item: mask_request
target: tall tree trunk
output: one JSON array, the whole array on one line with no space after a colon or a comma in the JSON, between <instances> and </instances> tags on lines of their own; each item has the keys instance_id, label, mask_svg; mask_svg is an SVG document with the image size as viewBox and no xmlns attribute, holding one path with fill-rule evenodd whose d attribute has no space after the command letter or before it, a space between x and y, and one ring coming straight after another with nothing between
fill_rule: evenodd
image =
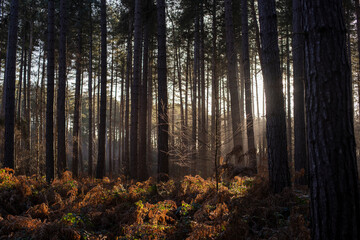
<instances>
[{"instance_id":1,"label":"tall tree trunk","mask_svg":"<svg viewBox=\"0 0 360 240\"><path fill-rule=\"evenodd\" d=\"M139 124L139 167L138 172L139 180L143 181L147 180L148 176L147 165L147 134L146 128L147 124L147 108L148 110L147 102L148 94L147 96L148 73L149 66L148 62L149 58L149 38L150 22L148 19L144 27L143 39L144 43L143 68L143 75L141 87L140 101Z\"/></svg>"},{"instance_id":2,"label":"tall tree trunk","mask_svg":"<svg viewBox=\"0 0 360 240\"><path fill-rule=\"evenodd\" d=\"M286 116L284 106L284 100L282 91L283 87L279 61L279 54L276 11L274 0L259 0L259 7L262 47L262 65L266 98L266 115L267 121L266 125L268 150L269 174L271 187L274 193L279 193L286 187L291 186L289 169L288 164L288 160L286 134Z\"/></svg>"},{"instance_id":3,"label":"tall tree trunk","mask_svg":"<svg viewBox=\"0 0 360 240\"><path fill-rule=\"evenodd\" d=\"M66 168L66 151L65 128L65 109L66 75L66 4L67 0L60 0L60 30L59 53L59 76L58 80L57 113L57 119L58 151L57 166L58 164L58 176L60 177Z\"/></svg>"},{"instance_id":4,"label":"tall tree trunk","mask_svg":"<svg viewBox=\"0 0 360 240\"><path fill-rule=\"evenodd\" d=\"M358 178L353 121L351 75L346 46L346 29L343 16L342 1L338 0L326 1L317 1L303 0L302 4L304 24L306 75L306 112L308 133L307 137L309 154L309 164L312 226L312 239L360 239L360 207L358 183Z\"/></svg>"},{"instance_id":5,"label":"tall tree trunk","mask_svg":"<svg viewBox=\"0 0 360 240\"><path fill-rule=\"evenodd\" d=\"M192 155L191 159L192 163L191 171L193 175L196 175L197 171L197 131L197 105L196 107L197 99L197 85L199 77L199 54L200 54L199 50L200 46L199 25L199 5L197 2L196 7L195 27L194 40L194 64L193 66L194 70L193 79L193 83L192 108Z\"/></svg>"},{"instance_id":6,"label":"tall tree trunk","mask_svg":"<svg viewBox=\"0 0 360 240\"><path fill-rule=\"evenodd\" d=\"M130 140L130 178L137 179L138 163L138 127L139 105L139 86L141 79L141 65L142 43L142 30L141 32L142 24L142 15L141 0L135 0L135 7L134 30L134 69L133 76L134 76L131 89L131 117Z\"/></svg>"},{"instance_id":7,"label":"tall tree trunk","mask_svg":"<svg viewBox=\"0 0 360 240\"><path fill-rule=\"evenodd\" d=\"M105 176L105 153L106 131L106 111L107 93L106 89L107 77L107 23L106 4L106 0L101 0L101 91L100 114L100 122L98 131L98 159L96 171L96 178L101 179Z\"/></svg>"},{"instance_id":8,"label":"tall tree trunk","mask_svg":"<svg viewBox=\"0 0 360 240\"><path fill-rule=\"evenodd\" d=\"M32 62L33 40L33 36L34 32L33 28L34 24L33 22L30 22L30 28L29 47L28 60L27 65L28 63L27 74L27 84L26 81L27 87L26 99L24 99L27 103L27 107L25 112L26 124L27 124L26 129L26 135L25 142L26 150L28 150L28 155L26 163L26 171L30 176L31 170L32 149L31 134L32 134L31 129L31 95L30 97L31 89L31 76Z\"/></svg>"},{"instance_id":9,"label":"tall tree trunk","mask_svg":"<svg viewBox=\"0 0 360 240\"><path fill-rule=\"evenodd\" d=\"M167 80L166 53L166 32L165 9L165 0L157 0L157 12L158 34L158 122L159 125L158 130L158 174L169 174L168 147L168 131L169 127L167 109L168 102L167 91Z\"/></svg>"},{"instance_id":10,"label":"tall tree trunk","mask_svg":"<svg viewBox=\"0 0 360 240\"><path fill-rule=\"evenodd\" d=\"M82 1L79 1L77 21L77 26L78 30L77 34L78 40L77 38L77 43L76 66L76 76L75 97L74 112L73 135L73 153L72 166L72 170L74 177L78 177L79 169L78 171L79 165L79 130L80 108L80 88L82 65L81 67L82 53L82 17L81 13L82 9Z\"/></svg>"},{"instance_id":11,"label":"tall tree trunk","mask_svg":"<svg viewBox=\"0 0 360 240\"><path fill-rule=\"evenodd\" d=\"M18 98L17 115L16 117L20 123L21 117L21 101L22 85L22 81L24 61L24 54L25 42L23 39L23 44L21 54L20 70L19 75L19 86L18 95L17 100Z\"/></svg>"},{"instance_id":12,"label":"tall tree trunk","mask_svg":"<svg viewBox=\"0 0 360 240\"><path fill-rule=\"evenodd\" d=\"M253 124L252 100L252 98L250 72L249 46L248 23L248 0L242 0L241 5L242 3L242 55L243 67L245 86L245 91L246 97L245 95L246 109L246 120L248 146L249 160L249 166L257 172L257 166L256 153Z\"/></svg>"},{"instance_id":13,"label":"tall tree trunk","mask_svg":"<svg viewBox=\"0 0 360 240\"><path fill-rule=\"evenodd\" d=\"M110 89L110 100L109 113L109 117L108 140L109 151L108 153L109 171L110 177L113 173L114 167L113 163L112 154L112 111L112 106L113 92L114 72L114 53L113 48L114 50L113 42L111 48L112 48L111 57L111 66Z\"/></svg>"},{"instance_id":14,"label":"tall tree trunk","mask_svg":"<svg viewBox=\"0 0 360 240\"><path fill-rule=\"evenodd\" d=\"M15 123L14 125L15 117L15 91L16 69L16 55L17 43L18 21L18 0L12 0L10 7L10 14L8 32L7 51L6 62L5 87L5 142L4 163L4 167L14 168L14 131Z\"/></svg>"},{"instance_id":15,"label":"tall tree trunk","mask_svg":"<svg viewBox=\"0 0 360 240\"><path fill-rule=\"evenodd\" d=\"M200 48L200 64L199 66L201 70L199 81L201 88L201 105L200 112L201 118L199 118L201 123L199 126L200 130L201 140L199 145L200 155L202 158L200 164L201 168L201 172L204 177L207 177L207 162L208 158L207 153L207 144L206 113L206 100L205 96L206 92L205 81L205 42L204 17L204 4L202 0L200 2L200 31L201 35Z\"/></svg>"},{"instance_id":16,"label":"tall tree trunk","mask_svg":"<svg viewBox=\"0 0 360 240\"><path fill-rule=\"evenodd\" d=\"M89 7L90 11L89 16L90 20L89 49L89 67L88 72L89 78L88 83L89 103L89 125L88 154L88 176L91 178L93 175L93 123L93 109L92 82L93 75L92 70L92 64L93 36L92 38L93 32L92 9L92 5L90 1Z\"/></svg>"},{"instance_id":17,"label":"tall tree trunk","mask_svg":"<svg viewBox=\"0 0 360 240\"><path fill-rule=\"evenodd\" d=\"M149 68L148 79L148 85L149 83L147 94L148 94L148 98L147 103L148 108L147 133L147 163L150 164L153 162L152 153L153 151L152 146L152 125L153 99L153 61L154 57L153 54L153 50L151 50L150 55L149 61L149 65L148 70ZM153 41L151 37L151 41L150 46L152 46Z\"/></svg>"},{"instance_id":18,"label":"tall tree trunk","mask_svg":"<svg viewBox=\"0 0 360 240\"><path fill-rule=\"evenodd\" d=\"M125 117L125 140L124 161L124 168L125 174L126 176L130 176L130 165L129 142L130 137L129 120L130 108L129 110L130 98L130 85L131 79L132 57L132 33L131 22L130 20L129 27L129 34L127 42L127 60L126 81L126 96Z\"/></svg>"},{"instance_id":19,"label":"tall tree trunk","mask_svg":"<svg viewBox=\"0 0 360 240\"><path fill-rule=\"evenodd\" d=\"M234 31L233 27L232 4L232 0L225 0L225 14L226 36L226 47L227 51L226 56L227 56L228 84L228 88L230 92L231 98L231 112L232 120L233 140L234 148L239 147L237 146L242 146L242 140L240 128L241 127L240 118L240 111L238 86L237 71L237 56L234 44Z\"/></svg>"},{"instance_id":20,"label":"tall tree trunk","mask_svg":"<svg viewBox=\"0 0 360 240\"><path fill-rule=\"evenodd\" d=\"M301 169L305 169L305 176L302 177L296 180L296 183L306 185L308 180L307 177L308 168L307 157L306 140L305 117L305 108L304 89L305 71L304 44L304 40L305 42L302 26L303 21L301 4L300 0L293 0L293 40L292 44L293 54L293 70L294 92L294 159L295 171L301 171Z\"/></svg>"},{"instance_id":21,"label":"tall tree trunk","mask_svg":"<svg viewBox=\"0 0 360 240\"><path fill-rule=\"evenodd\" d=\"M287 25L286 36L286 57L287 61L286 65L287 85L286 83L287 89L287 107L288 105L287 112L287 132L288 146L288 150L289 162L293 161L292 160L292 129L291 110L291 95L290 76L290 35L288 29L289 28Z\"/></svg>"}]
</instances>

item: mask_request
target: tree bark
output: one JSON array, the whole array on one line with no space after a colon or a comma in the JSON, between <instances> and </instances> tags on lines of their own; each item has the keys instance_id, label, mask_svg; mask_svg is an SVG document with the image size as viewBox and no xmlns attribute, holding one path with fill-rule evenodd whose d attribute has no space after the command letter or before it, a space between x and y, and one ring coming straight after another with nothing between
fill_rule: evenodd
<instances>
[{"instance_id":1,"label":"tree bark","mask_svg":"<svg viewBox=\"0 0 360 240\"><path fill-rule=\"evenodd\" d=\"M14 169L14 131L15 123L14 125L15 117L15 91L16 69L16 55L17 43L18 21L18 0L12 0L10 7L10 21L8 29L8 40L6 62L5 89L5 108L5 142L4 163L4 167L6 167Z\"/></svg>"},{"instance_id":2,"label":"tree bark","mask_svg":"<svg viewBox=\"0 0 360 240\"><path fill-rule=\"evenodd\" d=\"M286 116L284 107L283 88L279 60L280 62L279 54L276 9L274 0L259 0L259 9L262 45L262 65L265 91L266 95L266 126L268 150L269 175L271 188L274 193L279 193L286 187L291 187L289 168L288 165L288 160L286 134Z\"/></svg>"},{"instance_id":3,"label":"tree bark","mask_svg":"<svg viewBox=\"0 0 360 240\"><path fill-rule=\"evenodd\" d=\"M346 45L346 31L341 0L321 1L302 0L302 5L304 24L305 41L306 91L306 111L308 135L309 164L312 226L312 239L360 239L360 208L358 184L358 178L353 121L351 73Z\"/></svg>"},{"instance_id":4,"label":"tree bark","mask_svg":"<svg viewBox=\"0 0 360 240\"><path fill-rule=\"evenodd\" d=\"M100 120L98 132L98 159L96 171L96 178L101 179L105 176L105 153L106 131L106 111L107 93L106 89L107 79L107 27L106 0L101 0L101 89L100 112Z\"/></svg>"},{"instance_id":5,"label":"tree bark","mask_svg":"<svg viewBox=\"0 0 360 240\"><path fill-rule=\"evenodd\" d=\"M79 165L79 130L80 108L80 88L82 65L81 67L82 53L82 25L81 21L82 1L79 1L77 21L77 43L76 66L76 72L75 95L74 113L73 134L73 151L72 168L73 176L78 178L79 169L78 171Z\"/></svg>"},{"instance_id":6,"label":"tree bark","mask_svg":"<svg viewBox=\"0 0 360 240\"><path fill-rule=\"evenodd\" d=\"M131 116L130 139L130 177L134 179L138 178L137 177L138 165L138 132L139 100L139 87L141 79L141 65L142 43L142 9L140 0L135 0L135 7L134 30L134 69L133 76L134 76L131 89Z\"/></svg>"},{"instance_id":7,"label":"tree bark","mask_svg":"<svg viewBox=\"0 0 360 240\"><path fill-rule=\"evenodd\" d=\"M245 91L246 113L247 137L248 143L249 165L250 167L257 171L257 166L256 153L253 124L252 100L252 98L250 72L249 46L248 23L248 0L242 0L241 5L242 3L242 55L243 67L245 86Z\"/></svg>"},{"instance_id":8,"label":"tree bark","mask_svg":"<svg viewBox=\"0 0 360 240\"><path fill-rule=\"evenodd\" d=\"M158 33L158 125L159 123L158 132L158 174L169 174L168 147L168 134L169 126L167 109L168 105L167 87L167 83L166 50L166 32L165 9L165 0L157 0L157 11ZM157 180L162 180L161 178Z\"/></svg>"},{"instance_id":9,"label":"tree bark","mask_svg":"<svg viewBox=\"0 0 360 240\"><path fill-rule=\"evenodd\" d=\"M89 8L90 11L89 16L90 20L89 49L89 66L88 73L89 77L88 84L89 104L89 125L88 154L88 176L91 178L93 175L93 110L93 104L92 83L93 76L92 69L92 65L93 37L92 38L93 32L92 9L92 5L90 1Z\"/></svg>"},{"instance_id":10,"label":"tree bark","mask_svg":"<svg viewBox=\"0 0 360 240\"><path fill-rule=\"evenodd\" d=\"M58 164L58 176L60 177L66 168L66 152L65 129L65 103L66 81L66 4L67 0L60 0L60 30L59 53L59 72L58 85L57 108L57 119L58 151L57 166Z\"/></svg>"},{"instance_id":11,"label":"tree bark","mask_svg":"<svg viewBox=\"0 0 360 240\"><path fill-rule=\"evenodd\" d=\"M293 51L293 64L294 98L294 159L295 171L301 171L301 169L305 169L305 175L297 180L296 178L296 183L299 184L306 185L308 181L307 177L308 167L306 141L305 116L304 82L305 78L305 68L304 45L304 36L302 26L303 21L301 4L300 0L293 0L293 43L292 47Z\"/></svg>"},{"instance_id":12,"label":"tree bark","mask_svg":"<svg viewBox=\"0 0 360 240\"><path fill-rule=\"evenodd\" d=\"M147 96L148 73L149 63L148 65L149 55L149 38L150 22L148 18L144 27L143 39L144 41L143 65L143 75L141 87L140 101L139 124L139 167L138 171L139 181L143 181L147 180L148 176L147 165L147 133L146 129L147 125L147 108L148 110L147 102L148 94Z\"/></svg>"},{"instance_id":13,"label":"tree bark","mask_svg":"<svg viewBox=\"0 0 360 240\"><path fill-rule=\"evenodd\" d=\"M55 26L55 11L54 0L48 0L48 17L47 50L47 97L46 120L46 179L49 184L54 178L54 131L53 117L54 95L54 76L55 54L54 42Z\"/></svg>"},{"instance_id":14,"label":"tree bark","mask_svg":"<svg viewBox=\"0 0 360 240\"><path fill-rule=\"evenodd\" d=\"M225 14L226 36L226 49L228 77L228 88L230 92L231 100L231 106L232 128L233 132L232 132L234 148L238 146L242 146L241 128L240 117L239 92L237 74L237 56L234 44L234 35L232 9L232 0L225 0Z\"/></svg>"}]
</instances>

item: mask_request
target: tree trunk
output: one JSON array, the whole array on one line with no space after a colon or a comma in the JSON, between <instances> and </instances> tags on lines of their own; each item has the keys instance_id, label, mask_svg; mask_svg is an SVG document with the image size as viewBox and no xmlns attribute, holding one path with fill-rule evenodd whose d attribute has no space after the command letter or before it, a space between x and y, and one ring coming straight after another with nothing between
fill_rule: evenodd
<instances>
[{"instance_id":1,"label":"tree trunk","mask_svg":"<svg viewBox=\"0 0 360 240\"><path fill-rule=\"evenodd\" d=\"M165 0L157 0L157 12L158 34L158 122L159 125L158 130L158 174L169 174L168 149L168 132L169 128L167 108L168 103L167 90L167 83L166 50L166 32L165 9ZM157 180L162 180L161 178Z\"/></svg>"},{"instance_id":2,"label":"tree trunk","mask_svg":"<svg viewBox=\"0 0 360 240\"><path fill-rule=\"evenodd\" d=\"M232 9L232 0L225 0L225 14L226 36L227 61L228 73L228 88L230 92L231 98L231 112L232 120L233 140L234 148L242 145L242 140L240 128L241 127L240 118L240 112L238 84L237 73L237 56L234 44L234 35Z\"/></svg>"},{"instance_id":3,"label":"tree trunk","mask_svg":"<svg viewBox=\"0 0 360 240\"><path fill-rule=\"evenodd\" d=\"M246 121L248 146L249 162L250 167L257 171L256 149L255 146L253 123L252 100L252 98L250 72L249 45L248 24L248 0L242 0L241 5L242 3L242 55L243 67L245 86L245 91L246 97L245 95L246 109Z\"/></svg>"},{"instance_id":4,"label":"tree trunk","mask_svg":"<svg viewBox=\"0 0 360 240\"><path fill-rule=\"evenodd\" d=\"M142 17L141 0L135 0L134 37L134 69L133 76L134 76L131 89L131 117L130 140L130 178L137 179L138 163L138 127L139 105L139 86L141 79L141 65L142 43Z\"/></svg>"},{"instance_id":5,"label":"tree trunk","mask_svg":"<svg viewBox=\"0 0 360 240\"><path fill-rule=\"evenodd\" d=\"M18 0L12 0L10 7L10 20L8 29L8 34L6 64L5 87L5 106L5 142L4 163L4 167L14 168L14 131L15 123L14 125L15 117L15 91L16 69L16 55L17 43L18 21Z\"/></svg>"},{"instance_id":6,"label":"tree trunk","mask_svg":"<svg viewBox=\"0 0 360 240\"><path fill-rule=\"evenodd\" d=\"M111 48L112 49L111 56L111 66L110 89L110 99L109 114L109 118L108 141L108 146L109 151L108 153L109 171L109 175L112 176L114 168L113 164L112 153L112 117L112 106L113 92L114 72L114 53L113 48L114 50L113 42Z\"/></svg>"},{"instance_id":7,"label":"tree trunk","mask_svg":"<svg viewBox=\"0 0 360 240\"><path fill-rule=\"evenodd\" d=\"M139 167L138 171L139 181L143 181L147 180L148 176L147 165L147 133L146 129L147 123L147 108L148 110L147 101L147 93L148 75L149 63L148 65L149 55L149 38L150 22L148 18L144 27L143 39L144 43L143 67L143 75L141 87L140 102L140 108L139 119L140 117L139 126Z\"/></svg>"},{"instance_id":8,"label":"tree trunk","mask_svg":"<svg viewBox=\"0 0 360 240\"><path fill-rule=\"evenodd\" d=\"M268 150L269 174L271 187L274 193L279 193L286 187L291 187L289 168L288 165L288 160L286 134L286 116L284 106L283 90L280 67L279 60L280 62L279 54L276 11L274 0L259 0L259 7L262 47L262 65L266 98L266 126Z\"/></svg>"},{"instance_id":9,"label":"tree trunk","mask_svg":"<svg viewBox=\"0 0 360 240\"><path fill-rule=\"evenodd\" d=\"M129 27L129 34L127 42L127 60L126 81L126 97L125 118L125 140L124 161L124 171L126 176L130 176L130 168L129 143L130 136L129 125L129 118L130 90L131 75L132 61L132 35L131 22L130 20Z\"/></svg>"},{"instance_id":10,"label":"tree trunk","mask_svg":"<svg viewBox=\"0 0 360 240\"><path fill-rule=\"evenodd\" d=\"M292 47L293 51L293 64L294 98L294 159L295 171L301 171L301 169L305 169L305 175L297 180L296 178L296 183L306 185L308 181L307 177L308 167L306 143L305 115L304 82L305 74L304 41L304 36L302 26L303 19L301 9L301 4L300 0L293 0L293 43Z\"/></svg>"},{"instance_id":11,"label":"tree trunk","mask_svg":"<svg viewBox=\"0 0 360 240\"><path fill-rule=\"evenodd\" d=\"M48 21L47 44L47 96L46 119L46 179L49 184L54 178L54 130L53 117L54 95L54 76L55 54L55 49L54 45L55 37L55 7L54 0L48 0Z\"/></svg>"},{"instance_id":12,"label":"tree trunk","mask_svg":"<svg viewBox=\"0 0 360 240\"><path fill-rule=\"evenodd\" d=\"M287 132L288 146L288 150L289 162L292 162L292 129L291 110L291 95L290 76L290 35L288 31L288 27L287 25L286 36L286 57L287 61L286 65L287 85L286 83L287 91L287 107L288 105L287 112Z\"/></svg>"},{"instance_id":13,"label":"tree trunk","mask_svg":"<svg viewBox=\"0 0 360 240\"><path fill-rule=\"evenodd\" d=\"M58 129L57 133L58 137L58 156L57 160L58 170L58 176L60 177L66 168L66 151L65 128L65 103L66 81L66 0L60 0L60 31L59 54L59 71L57 105L57 127Z\"/></svg>"},{"instance_id":14,"label":"tree trunk","mask_svg":"<svg viewBox=\"0 0 360 240\"><path fill-rule=\"evenodd\" d=\"M306 83L306 112L308 132L309 165L312 227L312 239L360 239L360 208L358 184L358 177L353 123L351 73L346 48L346 29L343 17L342 1L338 0L326 1L317 1L303 0L302 4L304 24L305 42Z\"/></svg>"},{"instance_id":15,"label":"tree trunk","mask_svg":"<svg viewBox=\"0 0 360 240\"><path fill-rule=\"evenodd\" d=\"M89 38L90 36L89 43L89 68L88 72L89 78L88 83L89 103L89 125L88 154L88 176L91 178L93 175L93 118L93 109L92 82L93 75L92 70L92 51L93 39L92 34L93 36L92 6L91 1L89 5L90 15L89 13L90 20L90 33Z\"/></svg>"},{"instance_id":16,"label":"tree trunk","mask_svg":"<svg viewBox=\"0 0 360 240\"><path fill-rule=\"evenodd\" d=\"M81 22L82 18L81 14L82 8L82 3L80 0L78 8L77 25L78 30L77 34L78 40L77 38L77 43L76 66L76 72L75 95L74 113L73 134L73 151L72 168L73 176L78 178L79 169L78 171L79 165L79 130L80 108L80 86L82 66L81 67L82 53L82 24Z\"/></svg>"},{"instance_id":17,"label":"tree trunk","mask_svg":"<svg viewBox=\"0 0 360 240\"><path fill-rule=\"evenodd\" d=\"M98 132L98 159L96 171L96 178L101 179L105 176L105 153L106 131L106 111L107 93L106 89L107 77L107 23L106 4L106 0L101 0L101 89L100 112L100 120Z\"/></svg>"}]
</instances>

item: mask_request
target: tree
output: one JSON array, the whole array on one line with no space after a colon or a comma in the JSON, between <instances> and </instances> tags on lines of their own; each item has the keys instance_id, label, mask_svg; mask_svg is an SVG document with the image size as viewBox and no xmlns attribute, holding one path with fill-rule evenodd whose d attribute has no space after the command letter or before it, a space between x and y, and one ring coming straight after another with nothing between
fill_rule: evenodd
<instances>
[{"instance_id":1,"label":"tree","mask_svg":"<svg viewBox=\"0 0 360 240\"><path fill-rule=\"evenodd\" d=\"M48 36L47 45L48 49L47 50L47 97L46 120L46 179L49 184L54 178L54 147L53 124L53 116L54 94L54 51L55 53L54 46L54 24L55 18L54 14L55 10L54 4L54 0L48 0L48 27L47 38Z\"/></svg>"},{"instance_id":2,"label":"tree","mask_svg":"<svg viewBox=\"0 0 360 240\"><path fill-rule=\"evenodd\" d=\"M168 122L167 105L168 101L167 92L167 78L166 55L166 32L165 9L165 0L157 0L157 11L158 33L158 121L159 125L158 130L158 174L169 174L168 149L168 134L169 126Z\"/></svg>"},{"instance_id":3,"label":"tree","mask_svg":"<svg viewBox=\"0 0 360 240\"><path fill-rule=\"evenodd\" d=\"M275 4L275 0L259 0L259 8L260 28L262 51L261 57L265 91L266 95L266 127L268 150L268 158L270 185L274 193L279 193L286 187L291 187L290 174L288 164L288 160L286 134L286 117L285 115L282 80L280 68L280 63L278 42L277 19Z\"/></svg>"},{"instance_id":4,"label":"tree","mask_svg":"<svg viewBox=\"0 0 360 240\"><path fill-rule=\"evenodd\" d=\"M77 26L78 30L77 35L77 44L76 65L76 69L75 98L74 113L73 136L73 149L72 170L73 174L76 178L78 176L79 158L79 132L80 110L80 99L81 71L82 65L81 67L82 49L82 17L81 13L82 9L82 1L79 1L78 6Z\"/></svg>"},{"instance_id":5,"label":"tree","mask_svg":"<svg viewBox=\"0 0 360 240\"><path fill-rule=\"evenodd\" d=\"M305 107L304 105L305 101L304 90L305 70L304 47L304 36L302 32L302 21L301 4L300 0L293 0L293 43L292 47L293 51L293 71L294 79L293 77L294 85L294 134L295 140L294 144L295 146L294 153L295 171L301 171L303 168L307 173L307 160L306 141L305 118ZM297 183L302 184L307 184L307 179L306 175L297 180Z\"/></svg>"},{"instance_id":6,"label":"tree","mask_svg":"<svg viewBox=\"0 0 360 240\"><path fill-rule=\"evenodd\" d=\"M66 0L60 0L60 27L59 50L59 76L58 80L57 113L57 119L58 151L58 156L57 160L58 170L58 175L60 176L66 168L66 156L65 127L65 105L66 83Z\"/></svg>"},{"instance_id":7,"label":"tree","mask_svg":"<svg viewBox=\"0 0 360 240\"><path fill-rule=\"evenodd\" d=\"M93 75L92 71L93 65L92 67L93 47L93 30L92 9L92 5L90 1L89 11L90 10L89 16L90 18L90 24L89 45L89 68L88 72L89 76L88 86L89 98L89 138L88 143L89 141L88 152L88 173L89 177L93 177L93 125L92 120L93 116L93 112L92 110L93 106L92 101L93 101L92 94L92 81Z\"/></svg>"},{"instance_id":8,"label":"tree","mask_svg":"<svg viewBox=\"0 0 360 240\"><path fill-rule=\"evenodd\" d=\"M4 167L14 168L14 131L15 123L14 125L15 117L15 90L16 68L16 54L17 44L18 22L18 0L12 0L10 7L10 21L8 31L8 40L6 60L5 88L5 142L4 163Z\"/></svg>"},{"instance_id":9,"label":"tree","mask_svg":"<svg viewBox=\"0 0 360 240\"><path fill-rule=\"evenodd\" d=\"M142 19L142 5L140 0L135 0L135 9L134 32L134 73L133 71L134 76L132 84L131 93L131 117L130 140L130 177L137 178L138 162L138 127L139 105L139 86L141 79L141 65L142 43L142 27L141 23Z\"/></svg>"},{"instance_id":10,"label":"tree","mask_svg":"<svg viewBox=\"0 0 360 240\"><path fill-rule=\"evenodd\" d=\"M346 29L343 16L342 1L338 0L327 1L323 0L318 1L303 0L302 5L304 24L305 44L306 80L306 111L308 135L309 164L312 228L312 239L360 239L360 209L357 168L353 121L351 74L346 43Z\"/></svg>"},{"instance_id":11,"label":"tree","mask_svg":"<svg viewBox=\"0 0 360 240\"><path fill-rule=\"evenodd\" d=\"M101 0L101 89L100 112L100 120L98 132L98 159L96 171L96 178L100 179L104 177L105 173L105 153L106 131L106 109L107 97L106 93L107 73L107 27L106 0Z\"/></svg>"},{"instance_id":12,"label":"tree","mask_svg":"<svg viewBox=\"0 0 360 240\"><path fill-rule=\"evenodd\" d=\"M250 167L257 171L257 165L255 144L253 124L252 100L252 98L250 72L249 45L248 24L248 0L242 0L241 5L242 3L242 55L243 69L245 85L245 92L246 114L246 121L247 131L248 145L249 161Z\"/></svg>"},{"instance_id":13,"label":"tree","mask_svg":"<svg viewBox=\"0 0 360 240\"><path fill-rule=\"evenodd\" d=\"M242 145L242 139L240 129L240 112L238 84L237 73L237 56L234 44L234 31L233 27L232 4L232 0L225 0L225 15L226 37L226 50L227 62L228 74L227 72L228 78L228 88L230 92L231 100L231 114L232 120L233 138L234 148Z\"/></svg>"}]
</instances>

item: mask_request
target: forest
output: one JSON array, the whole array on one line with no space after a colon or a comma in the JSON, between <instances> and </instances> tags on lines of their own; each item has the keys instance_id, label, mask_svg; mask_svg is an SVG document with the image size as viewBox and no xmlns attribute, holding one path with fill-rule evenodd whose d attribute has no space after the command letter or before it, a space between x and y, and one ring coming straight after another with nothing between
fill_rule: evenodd
<instances>
[{"instance_id":1,"label":"forest","mask_svg":"<svg viewBox=\"0 0 360 240\"><path fill-rule=\"evenodd\" d=\"M85 239L175 239L198 240L202 239L343 240L360 239L360 200L358 167L360 156L360 0L16 0L0 0L0 239Z\"/></svg>"}]
</instances>

